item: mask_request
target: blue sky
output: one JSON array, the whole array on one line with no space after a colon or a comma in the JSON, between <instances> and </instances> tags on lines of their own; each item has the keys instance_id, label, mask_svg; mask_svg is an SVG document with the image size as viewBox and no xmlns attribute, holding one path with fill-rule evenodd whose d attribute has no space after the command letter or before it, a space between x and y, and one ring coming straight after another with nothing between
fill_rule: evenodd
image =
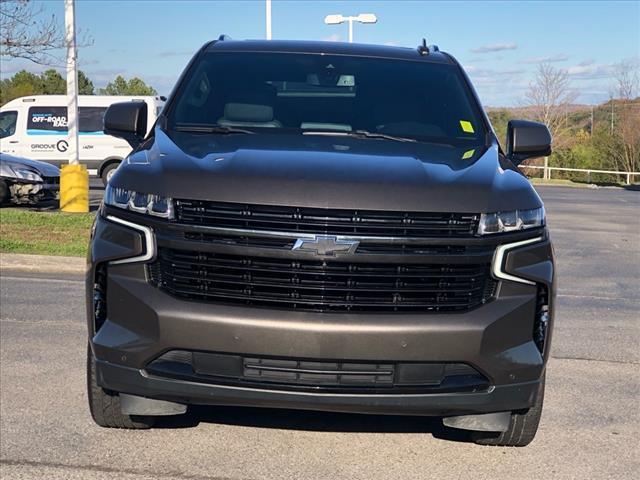
<instances>
[{"instance_id":1,"label":"blue sky","mask_svg":"<svg viewBox=\"0 0 640 480\"><path fill-rule=\"evenodd\" d=\"M625 59L640 61L640 1L496 1L492 2L384 1L363 1L273 0L273 38L278 39L298 39L347 41L347 25L328 26L323 23L324 16L333 13L348 15L373 12L379 17L376 25L355 25L355 42L415 47L423 37L455 56L467 69L485 106L511 106L521 104L538 62L551 61L555 67L567 69L582 103L596 103L607 100L613 81L611 76L612 64ZM76 0L77 25L91 34L95 43L79 52L80 66L99 87L117 75L139 76L152 85L162 94L167 94L191 56L204 43L224 32L235 38L265 38L265 9L263 0L208 1L132 0ZM6 77L22 67L37 72L42 68L19 61L3 62L1 76ZM63 21L63 0L34 1Z\"/></svg>"}]
</instances>

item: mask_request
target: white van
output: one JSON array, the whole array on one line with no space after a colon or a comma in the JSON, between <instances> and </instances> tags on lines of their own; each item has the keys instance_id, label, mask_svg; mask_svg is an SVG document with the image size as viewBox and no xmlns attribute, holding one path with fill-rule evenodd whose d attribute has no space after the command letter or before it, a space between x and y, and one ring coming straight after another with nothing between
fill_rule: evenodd
<instances>
[{"instance_id":1,"label":"white van","mask_svg":"<svg viewBox=\"0 0 640 480\"><path fill-rule=\"evenodd\" d=\"M68 162L67 99L66 95L39 95L14 99L0 108L0 152L36 160L45 161L56 166ZM79 159L81 163L86 164L90 174L100 176L106 184L118 165L132 149L126 141L103 133L103 116L107 108L113 103L130 101L145 101L148 105L147 128L151 128L164 105L164 97L154 96L102 96L84 95L79 97Z\"/></svg>"}]
</instances>

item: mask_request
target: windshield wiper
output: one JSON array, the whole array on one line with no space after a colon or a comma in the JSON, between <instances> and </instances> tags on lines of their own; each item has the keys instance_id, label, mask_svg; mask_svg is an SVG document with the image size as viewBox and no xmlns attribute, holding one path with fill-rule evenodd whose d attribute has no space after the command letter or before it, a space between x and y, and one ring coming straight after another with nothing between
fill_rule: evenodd
<instances>
[{"instance_id":1,"label":"windshield wiper","mask_svg":"<svg viewBox=\"0 0 640 480\"><path fill-rule=\"evenodd\" d=\"M322 130L316 131L305 130L302 134L311 135L325 135L330 136L334 135L339 136L348 136L363 139L361 138L382 139L403 142L416 142L416 139L385 134L377 132L370 132L365 130L343 131Z\"/></svg>"},{"instance_id":2,"label":"windshield wiper","mask_svg":"<svg viewBox=\"0 0 640 480\"><path fill-rule=\"evenodd\" d=\"M382 133L376 132L371 132L364 130L355 130L350 134L361 136L367 138L376 138L404 142L416 142L417 140L412 138L397 136L390 135Z\"/></svg>"},{"instance_id":3,"label":"windshield wiper","mask_svg":"<svg viewBox=\"0 0 640 480\"><path fill-rule=\"evenodd\" d=\"M179 124L181 125L176 125L174 129L181 132L202 133L227 134L254 134L255 132L248 130L229 126L221 125L204 125Z\"/></svg>"}]
</instances>

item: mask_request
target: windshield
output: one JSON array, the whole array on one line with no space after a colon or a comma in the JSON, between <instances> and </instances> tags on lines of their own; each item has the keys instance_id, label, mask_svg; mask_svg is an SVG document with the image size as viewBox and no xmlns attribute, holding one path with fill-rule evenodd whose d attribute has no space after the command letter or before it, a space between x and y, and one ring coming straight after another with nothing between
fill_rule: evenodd
<instances>
[{"instance_id":1,"label":"windshield","mask_svg":"<svg viewBox=\"0 0 640 480\"><path fill-rule=\"evenodd\" d=\"M11 136L15 133L16 127L17 115L17 111L8 111L4 112L0 112L0 138Z\"/></svg>"},{"instance_id":2,"label":"windshield","mask_svg":"<svg viewBox=\"0 0 640 480\"><path fill-rule=\"evenodd\" d=\"M207 53L189 73L169 113L168 124L170 129L203 131L204 126L242 128L257 133L293 132L311 134L339 132L343 135L359 132L359 138L387 139L392 137L451 143L484 143L485 131L476 103L455 65L428 62L330 55L285 53L214 53ZM219 133L225 130L217 128L211 133ZM377 135L361 135L363 131ZM227 128L227 133L235 130Z\"/></svg>"}]
</instances>

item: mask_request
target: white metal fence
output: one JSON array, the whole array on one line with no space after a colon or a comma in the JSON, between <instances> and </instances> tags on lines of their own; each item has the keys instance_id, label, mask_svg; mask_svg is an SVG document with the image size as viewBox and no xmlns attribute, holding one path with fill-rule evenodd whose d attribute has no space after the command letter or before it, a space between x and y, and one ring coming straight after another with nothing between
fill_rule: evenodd
<instances>
[{"instance_id":1,"label":"white metal fence","mask_svg":"<svg viewBox=\"0 0 640 480\"><path fill-rule=\"evenodd\" d=\"M611 174L625 177L627 186L631 184L631 178L640 175L640 172L630 172L606 170L586 169L575 168L553 167L547 165L541 166L520 165L520 168L543 170L543 179L550 180L552 171L557 171L580 172L587 173L587 179L588 183L591 183L592 174Z\"/></svg>"}]
</instances>

